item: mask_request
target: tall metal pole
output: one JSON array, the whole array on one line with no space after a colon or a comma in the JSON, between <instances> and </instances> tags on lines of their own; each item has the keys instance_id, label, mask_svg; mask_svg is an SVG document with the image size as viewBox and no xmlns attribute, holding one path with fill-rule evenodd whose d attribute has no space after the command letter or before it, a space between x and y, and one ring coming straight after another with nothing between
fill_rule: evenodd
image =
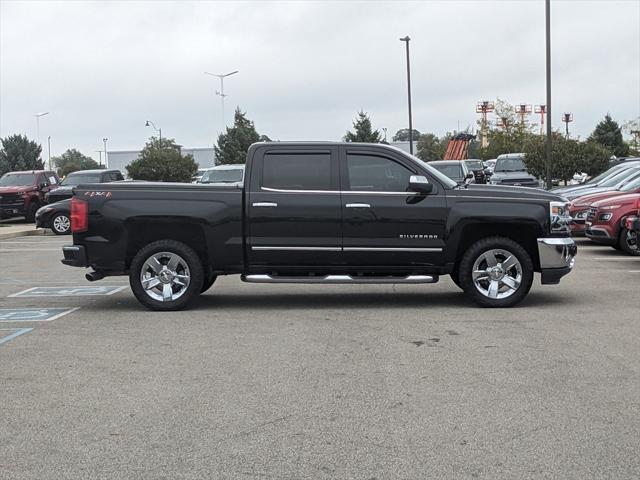
<instances>
[{"instance_id":1,"label":"tall metal pole","mask_svg":"<svg viewBox=\"0 0 640 480\"><path fill-rule=\"evenodd\" d=\"M50 171L51 169L51 136L48 136L48 167Z\"/></svg>"},{"instance_id":2,"label":"tall metal pole","mask_svg":"<svg viewBox=\"0 0 640 480\"><path fill-rule=\"evenodd\" d=\"M552 176L551 172L552 160L552 119L551 84L551 37L550 14L550 0L545 0L545 16L546 38L546 114L547 118L546 131L546 183L548 189L552 188Z\"/></svg>"},{"instance_id":3,"label":"tall metal pole","mask_svg":"<svg viewBox=\"0 0 640 480\"><path fill-rule=\"evenodd\" d=\"M399 39L406 43L406 55L407 77L407 86L408 104L409 126L409 140L410 154L413 154L413 139L412 116L411 93L410 66L410 51L409 46L410 38L411 37L407 36Z\"/></svg>"},{"instance_id":4,"label":"tall metal pole","mask_svg":"<svg viewBox=\"0 0 640 480\"><path fill-rule=\"evenodd\" d=\"M105 167L106 169L108 161L107 158L107 142L108 138L103 138L104 149Z\"/></svg>"},{"instance_id":5,"label":"tall metal pole","mask_svg":"<svg viewBox=\"0 0 640 480\"><path fill-rule=\"evenodd\" d=\"M219 95L221 98L221 132L219 133L224 133L225 126L226 126L224 110L224 100L226 96L224 92L224 78L238 73L238 70L223 74L215 74L207 72L204 72L205 74L219 78L220 82L220 91L216 91L216 95Z\"/></svg>"}]
</instances>

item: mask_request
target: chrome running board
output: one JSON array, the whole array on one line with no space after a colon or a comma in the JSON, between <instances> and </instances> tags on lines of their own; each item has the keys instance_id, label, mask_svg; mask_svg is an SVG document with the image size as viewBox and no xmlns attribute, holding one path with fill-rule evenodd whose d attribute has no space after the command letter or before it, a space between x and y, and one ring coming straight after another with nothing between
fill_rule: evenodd
<instances>
[{"instance_id":1,"label":"chrome running board","mask_svg":"<svg viewBox=\"0 0 640 480\"><path fill-rule=\"evenodd\" d=\"M437 283L439 279L438 275L420 275L398 276L384 276L376 277L341 275L311 276L282 276L262 274L254 274L250 275L242 275L240 280L250 283L292 283L315 284L414 284Z\"/></svg>"}]
</instances>

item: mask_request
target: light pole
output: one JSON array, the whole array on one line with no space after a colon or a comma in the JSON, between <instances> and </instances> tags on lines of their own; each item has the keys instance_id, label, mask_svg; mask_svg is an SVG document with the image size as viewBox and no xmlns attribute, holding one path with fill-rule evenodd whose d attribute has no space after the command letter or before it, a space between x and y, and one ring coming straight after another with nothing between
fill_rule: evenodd
<instances>
[{"instance_id":1,"label":"light pole","mask_svg":"<svg viewBox=\"0 0 640 480\"><path fill-rule=\"evenodd\" d=\"M224 129L226 125L225 121L224 106L224 100L226 96L224 92L224 78L228 77L235 74L240 72L236 70L225 74L215 74L204 71L205 74L219 78L220 82L220 91L216 91L216 95L219 95L221 98L221 116L222 120L221 133L224 133Z\"/></svg>"},{"instance_id":2,"label":"light pole","mask_svg":"<svg viewBox=\"0 0 640 480\"><path fill-rule=\"evenodd\" d=\"M108 138L103 138L104 149L105 167L106 168L108 163L107 154L107 144Z\"/></svg>"},{"instance_id":3,"label":"light pole","mask_svg":"<svg viewBox=\"0 0 640 480\"><path fill-rule=\"evenodd\" d=\"M48 139L48 167L50 171L51 169L51 136L48 136L47 141Z\"/></svg>"},{"instance_id":4,"label":"light pole","mask_svg":"<svg viewBox=\"0 0 640 480\"><path fill-rule=\"evenodd\" d=\"M569 131L568 124L573 121L573 114L571 113L564 113L562 117L562 120L565 124L566 138L569 138Z\"/></svg>"},{"instance_id":5,"label":"light pole","mask_svg":"<svg viewBox=\"0 0 640 480\"><path fill-rule=\"evenodd\" d=\"M160 147L162 147L162 135L161 128L157 128L153 122L148 120L147 120L145 124L146 127L150 126L154 129L159 132L159 139Z\"/></svg>"},{"instance_id":6,"label":"light pole","mask_svg":"<svg viewBox=\"0 0 640 480\"><path fill-rule=\"evenodd\" d=\"M102 163L102 152L103 152L102 150L99 150L95 152L98 153L99 153L99 164L101 167Z\"/></svg>"},{"instance_id":7,"label":"light pole","mask_svg":"<svg viewBox=\"0 0 640 480\"><path fill-rule=\"evenodd\" d=\"M548 189L552 188L552 177L551 173L552 157L552 125L551 104L551 53L550 0L545 0L545 26L546 48L546 114L547 118L546 133L546 181Z\"/></svg>"},{"instance_id":8,"label":"light pole","mask_svg":"<svg viewBox=\"0 0 640 480\"><path fill-rule=\"evenodd\" d=\"M36 119L37 133L37 138L38 144L40 144L39 127L39 118L49 114L49 112L45 112L41 113L35 114Z\"/></svg>"},{"instance_id":9,"label":"light pole","mask_svg":"<svg viewBox=\"0 0 640 480\"><path fill-rule=\"evenodd\" d=\"M411 94L410 67L410 54L409 45L410 39L409 35L404 37L399 40L405 42L406 46L406 55L407 77L407 86L408 104L409 126L409 140L410 154L413 154L413 140L412 117Z\"/></svg>"}]
</instances>

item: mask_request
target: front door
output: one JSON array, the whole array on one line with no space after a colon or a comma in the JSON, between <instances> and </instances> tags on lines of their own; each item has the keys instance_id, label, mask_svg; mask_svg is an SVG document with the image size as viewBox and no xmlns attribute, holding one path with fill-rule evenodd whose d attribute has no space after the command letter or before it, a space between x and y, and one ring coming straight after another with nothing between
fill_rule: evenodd
<instances>
[{"instance_id":1,"label":"front door","mask_svg":"<svg viewBox=\"0 0 640 480\"><path fill-rule=\"evenodd\" d=\"M278 150L277 144L257 150L252 165L248 203L248 255L250 268L254 271L269 267L285 267L289 270L299 269L303 273L306 266L329 266L338 264L341 259L341 212L338 182L338 147L325 147L311 150L308 146L297 150L290 147Z\"/></svg>"},{"instance_id":2,"label":"front door","mask_svg":"<svg viewBox=\"0 0 640 480\"><path fill-rule=\"evenodd\" d=\"M442 186L433 179L428 180L434 184L433 192L427 195L410 192L408 186L411 175L424 175L411 161L398 154L391 153L368 152L362 148L343 147L341 158L341 167L343 231L343 247L345 258L350 265L366 266L415 267L440 264L443 255L446 214L446 200Z\"/></svg>"}]
</instances>

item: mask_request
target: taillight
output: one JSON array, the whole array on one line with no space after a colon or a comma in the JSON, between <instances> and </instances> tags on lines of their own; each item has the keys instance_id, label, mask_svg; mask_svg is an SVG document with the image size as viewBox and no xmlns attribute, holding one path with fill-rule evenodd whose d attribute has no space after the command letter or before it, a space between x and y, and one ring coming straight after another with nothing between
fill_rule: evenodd
<instances>
[{"instance_id":1,"label":"taillight","mask_svg":"<svg viewBox=\"0 0 640 480\"><path fill-rule=\"evenodd\" d=\"M74 233L83 232L88 229L88 202L84 200L79 199L75 197L72 197L71 204L71 231Z\"/></svg>"}]
</instances>

